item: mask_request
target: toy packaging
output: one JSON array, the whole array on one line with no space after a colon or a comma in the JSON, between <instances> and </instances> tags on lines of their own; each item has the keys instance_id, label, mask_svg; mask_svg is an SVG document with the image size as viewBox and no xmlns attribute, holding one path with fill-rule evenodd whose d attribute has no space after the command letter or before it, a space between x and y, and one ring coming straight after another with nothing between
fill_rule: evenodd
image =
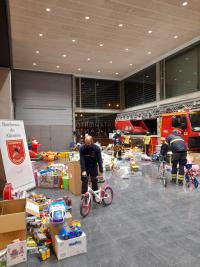
<instances>
[{"instance_id":1,"label":"toy packaging","mask_svg":"<svg viewBox=\"0 0 200 267\"><path fill-rule=\"evenodd\" d=\"M6 267L7 265L7 249L3 249L5 250L1 250L0 253L0 267Z\"/></svg>"},{"instance_id":2,"label":"toy packaging","mask_svg":"<svg viewBox=\"0 0 200 267\"><path fill-rule=\"evenodd\" d=\"M15 242L7 246L7 266L12 266L20 263L28 261L27 260L27 256L26 241L17 241L19 242Z\"/></svg>"},{"instance_id":3,"label":"toy packaging","mask_svg":"<svg viewBox=\"0 0 200 267\"><path fill-rule=\"evenodd\" d=\"M55 237L55 252L58 259L59 260L69 257L77 255L82 253L86 253L87 251L87 242L85 233L83 232L81 236L66 240L61 240L57 234Z\"/></svg>"}]
</instances>

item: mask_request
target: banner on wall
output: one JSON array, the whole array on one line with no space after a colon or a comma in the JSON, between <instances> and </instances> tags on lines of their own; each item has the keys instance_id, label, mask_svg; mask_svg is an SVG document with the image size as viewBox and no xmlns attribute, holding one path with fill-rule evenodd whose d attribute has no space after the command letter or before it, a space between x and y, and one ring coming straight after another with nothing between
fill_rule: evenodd
<instances>
[{"instance_id":1,"label":"banner on wall","mask_svg":"<svg viewBox=\"0 0 200 267\"><path fill-rule=\"evenodd\" d=\"M7 183L12 183L13 188L15 191L22 190L27 190L31 189L35 187L35 182L31 163L28 149L23 121L19 121L15 120L11 121L5 120L0 120L0 148L3 166L0 166L0 168L4 168L5 178Z\"/></svg>"}]
</instances>

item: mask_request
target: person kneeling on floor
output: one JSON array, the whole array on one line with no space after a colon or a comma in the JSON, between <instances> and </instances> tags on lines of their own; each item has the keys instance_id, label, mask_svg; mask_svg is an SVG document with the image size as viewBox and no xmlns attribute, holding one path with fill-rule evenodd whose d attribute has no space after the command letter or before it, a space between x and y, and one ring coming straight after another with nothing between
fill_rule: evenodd
<instances>
[{"instance_id":1,"label":"person kneeling on floor","mask_svg":"<svg viewBox=\"0 0 200 267\"><path fill-rule=\"evenodd\" d=\"M183 185L184 175L184 167L187 162L187 148L184 140L181 136L181 134L180 130L176 130L176 128L166 139L166 141L164 145L163 146L163 150L161 147L161 152L162 156L166 156L169 147L171 149L172 153L172 177L171 181L172 183L176 183L177 177L177 169L178 171L177 165L179 164L178 184L181 185ZM165 144L165 148L164 146ZM167 148L166 146L167 144Z\"/></svg>"},{"instance_id":2,"label":"person kneeling on floor","mask_svg":"<svg viewBox=\"0 0 200 267\"><path fill-rule=\"evenodd\" d=\"M103 174L103 166L101 152L100 147L93 143L93 139L91 136L87 135L85 138L85 144L80 147L80 161L81 169L82 189L82 195L83 195L87 192L88 188L88 178L91 177L92 187L93 192L98 190L98 177L97 179L98 173L98 169L99 167L100 176L104 175Z\"/></svg>"}]
</instances>

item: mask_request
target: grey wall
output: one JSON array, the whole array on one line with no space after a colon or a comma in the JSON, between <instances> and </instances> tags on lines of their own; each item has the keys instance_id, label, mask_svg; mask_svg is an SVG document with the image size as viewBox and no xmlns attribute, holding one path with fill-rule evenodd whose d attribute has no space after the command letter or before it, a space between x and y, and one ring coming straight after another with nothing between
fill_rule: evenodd
<instances>
[{"instance_id":1,"label":"grey wall","mask_svg":"<svg viewBox=\"0 0 200 267\"><path fill-rule=\"evenodd\" d=\"M40 150L51 150L64 151L67 147L72 139L72 76L68 75L38 72L18 70L14 70L12 78L13 84L13 91L15 110L15 119L23 120L25 124L26 134L32 137L36 137L42 145Z\"/></svg>"},{"instance_id":2,"label":"grey wall","mask_svg":"<svg viewBox=\"0 0 200 267\"><path fill-rule=\"evenodd\" d=\"M11 87L11 74L10 69L4 68L0 68L0 119L12 119L12 104Z\"/></svg>"}]
</instances>

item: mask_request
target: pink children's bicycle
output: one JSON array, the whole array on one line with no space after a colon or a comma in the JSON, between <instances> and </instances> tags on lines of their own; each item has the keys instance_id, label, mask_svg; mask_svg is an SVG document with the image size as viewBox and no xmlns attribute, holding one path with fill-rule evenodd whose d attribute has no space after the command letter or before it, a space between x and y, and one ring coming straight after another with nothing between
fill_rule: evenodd
<instances>
[{"instance_id":1,"label":"pink children's bicycle","mask_svg":"<svg viewBox=\"0 0 200 267\"><path fill-rule=\"evenodd\" d=\"M94 202L107 206L111 204L113 199L113 191L109 184L105 181L103 177L98 177L98 180L99 188L97 191L93 191L88 185L88 190L83 197L82 200L80 207L80 213L82 217L86 217L90 213L92 206L92 198Z\"/></svg>"}]
</instances>

